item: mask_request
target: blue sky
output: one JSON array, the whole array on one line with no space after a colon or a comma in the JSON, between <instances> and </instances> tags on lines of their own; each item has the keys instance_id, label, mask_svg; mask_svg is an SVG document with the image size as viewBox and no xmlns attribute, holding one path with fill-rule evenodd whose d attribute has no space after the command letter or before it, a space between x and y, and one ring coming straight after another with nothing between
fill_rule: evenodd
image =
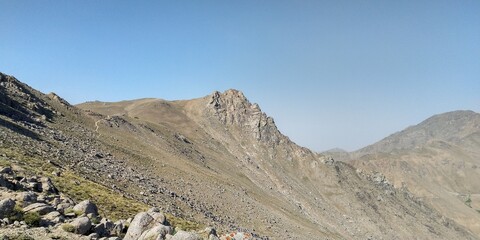
<instances>
[{"instance_id":1,"label":"blue sky","mask_svg":"<svg viewBox=\"0 0 480 240\"><path fill-rule=\"evenodd\" d=\"M20 1L0 0L0 71L15 76L20 80L44 92L55 92L74 104L90 100L114 101L147 97L170 99L189 99L232 88L242 90L252 102L257 102L265 112L274 118L280 130L299 144L320 152L335 147L353 150L372 143L394 132L421 121L434 114L460 109L480 110L480 1L274 1Z\"/></svg>"}]
</instances>

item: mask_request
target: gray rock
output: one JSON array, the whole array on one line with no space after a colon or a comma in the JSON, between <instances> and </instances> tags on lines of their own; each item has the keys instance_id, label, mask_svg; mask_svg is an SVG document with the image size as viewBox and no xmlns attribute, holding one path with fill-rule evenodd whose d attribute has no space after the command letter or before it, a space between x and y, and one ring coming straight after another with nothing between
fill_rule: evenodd
<instances>
[{"instance_id":1,"label":"gray rock","mask_svg":"<svg viewBox=\"0 0 480 240\"><path fill-rule=\"evenodd\" d=\"M44 215L53 211L55 211L55 210L52 206L42 203L33 203L24 208L23 209L24 212L36 212L41 215Z\"/></svg>"},{"instance_id":2,"label":"gray rock","mask_svg":"<svg viewBox=\"0 0 480 240\"><path fill-rule=\"evenodd\" d=\"M43 216L42 218L47 220L51 221L60 216L62 215L57 211L53 211Z\"/></svg>"},{"instance_id":3,"label":"gray rock","mask_svg":"<svg viewBox=\"0 0 480 240\"><path fill-rule=\"evenodd\" d=\"M59 197L55 197L54 199L50 201L50 204L55 207L59 205L61 203L61 199Z\"/></svg>"},{"instance_id":4,"label":"gray rock","mask_svg":"<svg viewBox=\"0 0 480 240\"><path fill-rule=\"evenodd\" d=\"M210 235L209 236L208 240L220 240L218 236L212 234Z\"/></svg>"},{"instance_id":5,"label":"gray rock","mask_svg":"<svg viewBox=\"0 0 480 240\"><path fill-rule=\"evenodd\" d=\"M51 179L47 177L42 177L40 180L41 184L42 192L51 193L57 194L58 192L58 191L51 181Z\"/></svg>"},{"instance_id":6,"label":"gray rock","mask_svg":"<svg viewBox=\"0 0 480 240\"><path fill-rule=\"evenodd\" d=\"M92 234L88 235L89 239L98 239L99 237L100 236L96 233L90 233Z\"/></svg>"},{"instance_id":7,"label":"gray rock","mask_svg":"<svg viewBox=\"0 0 480 240\"><path fill-rule=\"evenodd\" d=\"M114 235L121 235L119 234L123 233L125 226L125 224L123 220L119 221L118 221L114 223L114 226L112 230L111 229L111 234Z\"/></svg>"},{"instance_id":8,"label":"gray rock","mask_svg":"<svg viewBox=\"0 0 480 240\"><path fill-rule=\"evenodd\" d=\"M56 210L62 213L64 213L66 209L70 208L71 206L72 208L72 204L64 202L61 203L56 206Z\"/></svg>"},{"instance_id":9,"label":"gray rock","mask_svg":"<svg viewBox=\"0 0 480 240\"><path fill-rule=\"evenodd\" d=\"M0 186L3 187L4 187L8 189L12 189L14 188L14 184L7 179L4 175L5 174L0 174Z\"/></svg>"},{"instance_id":10,"label":"gray rock","mask_svg":"<svg viewBox=\"0 0 480 240\"><path fill-rule=\"evenodd\" d=\"M204 231L208 236L208 240L219 240L218 236L215 229L210 227L207 227Z\"/></svg>"},{"instance_id":11,"label":"gray rock","mask_svg":"<svg viewBox=\"0 0 480 240\"><path fill-rule=\"evenodd\" d=\"M74 230L75 233L83 235L89 232L91 227L91 222L89 218L87 217L80 217L75 219L69 224L73 226Z\"/></svg>"},{"instance_id":12,"label":"gray rock","mask_svg":"<svg viewBox=\"0 0 480 240\"><path fill-rule=\"evenodd\" d=\"M16 201L17 200L24 203L24 207L25 206L29 204L34 203L37 201L37 194L33 192L29 191L30 192L23 192L19 193L16 197Z\"/></svg>"},{"instance_id":13,"label":"gray rock","mask_svg":"<svg viewBox=\"0 0 480 240\"><path fill-rule=\"evenodd\" d=\"M5 199L0 201L0 219L7 217L12 213L15 207L16 203L14 200L10 199Z\"/></svg>"},{"instance_id":14,"label":"gray rock","mask_svg":"<svg viewBox=\"0 0 480 240\"><path fill-rule=\"evenodd\" d=\"M159 239L164 239L167 234L171 234L173 233L173 229L171 227L162 225L158 225L154 227L150 229L149 229L142 233L138 240L142 240Z\"/></svg>"},{"instance_id":15,"label":"gray rock","mask_svg":"<svg viewBox=\"0 0 480 240\"><path fill-rule=\"evenodd\" d=\"M127 232L124 238L124 240L137 240L146 229L148 229L150 224L154 219L151 215L146 212L141 212L136 215L130 224Z\"/></svg>"},{"instance_id":16,"label":"gray rock","mask_svg":"<svg viewBox=\"0 0 480 240\"><path fill-rule=\"evenodd\" d=\"M5 167L0 170L0 174L9 174L9 175L13 174L13 172L11 168L12 167Z\"/></svg>"},{"instance_id":17,"label":"gray rock","mask_svg":"<svg viewBox=\"0 0 480 240\"><path fill-rule=\"evenodd\" d=\"M170 239L173 240L201 240L201 237L195 233L188 232L180 230Z\"/></svg>"},{"instance_id":18,"label":"gray rock","mask_svg":"<svg viewBox=\"0 0 480 240\"><path fill-rule=\"evenodd\" d=\"M100 223L96 225L93 228L93 232L97 234L100 237L105 237L109 235L110 235L108 230L106 228L104 223Z\"/></svg>"},{"instance_id":19,"label":"gray rock","mask_svg":"<svg viewBox=\"0 0 480 240\"><path fill-rule=\"evenodd\" d=\"M96 205L89 200L84 200L86 201L83 201L74 206L73 209L75 211L81 212L87 214L92 214L96 216L98 216L98 210Z\"/></svg>"},{"instance_id":20,"label":"gray rock","mask_svg":"<svg viewBox=\"0 0 480 240\"><path fill-rule=\"evenodd\" d=\"M100 223L104 224L106 229L109 231L110 231L114 228L115 224L111 221L109 219L103 218L102 218L100 222Z\"/></svg>"},{"instance_id":21,"label":"gray rock","mask_svg":"<svg viewBox=\"0 0 480 240\"><path fill-rule=\"evenodd\" d=\"M166 218L164 214L160 212L159 211L158 209L154 208L153 208L148 211L147 211L154 219L154 221L160 224L165 225L166 223Z\"/></svg>"}]
</instances>

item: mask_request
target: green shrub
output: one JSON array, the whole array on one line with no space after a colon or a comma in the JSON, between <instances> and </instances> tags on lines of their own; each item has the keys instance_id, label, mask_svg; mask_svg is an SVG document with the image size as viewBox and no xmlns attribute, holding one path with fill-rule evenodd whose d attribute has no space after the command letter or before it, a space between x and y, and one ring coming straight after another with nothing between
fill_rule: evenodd
<instances>
[{"instance_id":1,"label":"green shrub","mask_svg":"<svg viewBox=\"0 0 480 240\"><path fill-rule=\"evenodd\" d=\"M465 203L468 207L472 208L471 205L472 202L470 194L468 194L466 198Z\"/></svg>"},{"instance_id":2,"label":"green shrub","mask_svg":"<svg viewBox=\"0 0 480 240\"><path fill-rule=\"evenodd\" d=\"M99 217L95 216L90 219L93 225L94 224L99 224L101 219Z\"/></svg>"},{"instance_id":3,"label":"green shrub","mask_svg":"<svg viewBox=\"0 0 480 240\"><path fill-rule=\"evenodd\" d=\"M70 224L63 224L62 227L63 230L67 232L74 232L75 230L74 226L73 226Z\"/></svg>"},{"instance_id":4,"label":"green shrub","mask_svg":"<svg viewBox=\"0 0 480 240\"><path fill-rule=\"evenodd\" d=\"M8 219L12 221L22 221L23 219L23 210L19 205L15 205L13 212L8 216Z\"/></svg>"},{"instance_id":5,"label":"green shrub","mask_svg":"<svg viewBox=\"0 0 480 240\"><path fill-rule=\"evenodd\" d=\"M23 219L27 225L32 227L36 227L40 226L40 222L41 218L39 213L35 212L28 212L24 214Z\"/></svg>"}]
</instances>

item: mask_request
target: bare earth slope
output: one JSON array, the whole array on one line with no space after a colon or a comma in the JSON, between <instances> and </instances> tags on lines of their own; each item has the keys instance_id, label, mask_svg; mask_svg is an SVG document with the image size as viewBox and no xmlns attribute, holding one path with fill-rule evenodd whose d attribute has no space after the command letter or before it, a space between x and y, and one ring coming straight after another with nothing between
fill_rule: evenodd
<instances>
[{"instance_id":1,"label":"bare earth slope","mask_svg":"<svg viewBox=\"0 0 480 240\"><path fill-rule=\"evenodd\" d=\"M397 186L404 184L413 192L429 203L446 216L466 227L480 236L480 114L470 111L456 111L437 115L430 118L421 123L394 134L374 144L359 150L350 154L351 159L356 159L348 162L359 168L382 172Z\"/></svg>"},{"instance_id":2,"label":"bare earth slope","mask_svg":"<svg viewBox=\"0 0 480 240\"><path fill-rule=\"evenodd\" d=\"M272 118L265 115L256 104L251 104L240 91L232 90L221 93L217 92L202 98L183 101L166 101L159 99L145 99L113 103L89 102L76 107L70 105L54 94L44 95L19 82L15 78L2 74L0 80L1 85L0 108L1 148L7 151L18 151L52 163L102 185L124 196L206 225L214 225L219 229L241 229L274 239L413 239L477 239L473 235L414 197L406 189L394 189L381 174L369 175L341 162L336 162L296 145L278 131Z\"/></svg>"}]
</instances>

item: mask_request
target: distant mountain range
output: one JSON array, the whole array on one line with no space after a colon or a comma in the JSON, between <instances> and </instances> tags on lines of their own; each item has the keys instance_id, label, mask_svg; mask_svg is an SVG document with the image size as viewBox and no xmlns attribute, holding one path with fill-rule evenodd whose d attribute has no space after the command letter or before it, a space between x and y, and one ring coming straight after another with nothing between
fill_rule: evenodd
<instances>
[{"instance_id":1,"label":"distant mountain range","mask_svg":"<svg viewBox=\"0 0 480 240\"><path fill-rule=\"evenodd\" d=\"M144 99L111 103L103 102L89 102L73 106L56 94L44 94L8 75L0 74L0 165L12 165L28 174L42 174L50 177L60 191L77 200L92 199L101 214L110 218L126 217L148 206L154 206L163 211L189 221L192 228L213 225L220 231L240 230L265 239L479 239L476 228L469 224L475 212L478 168L474 168L478 135L469 132L479 128L475 123L460 131L443 129L444 133L433 134L442 140L434 141L429 137L420 138L422 130L412 130L411 141L391 139L391 143L401 142L401 146L395 147L390 144L368 147L362 152L347 154L356 160L345 163L311 151L295 144L278 130L273 119L262 112L258 105L250 103L241 91L233 90L215 92L202 98L178 101L167 101L159 99ZM465 221L446 211L411 184L420 180L426 182L422 187L437 186L433 183L448 183L447 187L440 187L433 192L452 191L451 196L465 213ZM400 156L398 151L410 156L415 152L421 153L429 162L408 160L406 164L388 161L389 156ZM384 163L390 167L381 168L388 175L366 171ZM406 188L393 188L402 180L410 190L423 197L424 202ZM469 204L461 197L468 193L471 200ZM474 113L468 111L469 118L478 119ZM380 153L386 158L369 158ZM445 157L438 161L432 159L437 155ZM397 175L402 175L405 179L398 180ZM458 220L459 225L448 217ZM410 175L418 178L409 180Z\"/></svg>"}]
</instances>

